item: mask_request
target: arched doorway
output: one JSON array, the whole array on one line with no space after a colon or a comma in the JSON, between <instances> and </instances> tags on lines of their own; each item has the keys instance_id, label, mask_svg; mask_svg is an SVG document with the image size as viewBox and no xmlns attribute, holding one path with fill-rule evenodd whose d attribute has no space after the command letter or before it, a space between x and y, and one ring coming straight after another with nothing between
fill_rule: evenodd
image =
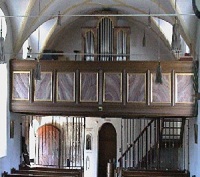
<instances>
[{"instance_id":1,"label":"arched doorway","mask_svg":"<svg viewBox=\"0 0 200 177\"><path fill-rule=\"evenodd\" d=\"M38 145L38 164L41 165L48 166L59 167L60 165L60 130L56 127L52 125L45 125L37 129Z\"/></svg>"},{"instance_id":2,"label":"arched doorway","mask_svg":"<svg viewBox=\"0 0 200 177\"><path fill-rule=\"evenodd\" d=\"M117 144L116 135L116 131L114 127L111 123L107 123L103 124L99 132L99 144L98 161L98 177L105 177L107 173L107 164L109 161L110 159L113 163L113 159L116 159L116 152Z\"/></svg>"}]
</instances>

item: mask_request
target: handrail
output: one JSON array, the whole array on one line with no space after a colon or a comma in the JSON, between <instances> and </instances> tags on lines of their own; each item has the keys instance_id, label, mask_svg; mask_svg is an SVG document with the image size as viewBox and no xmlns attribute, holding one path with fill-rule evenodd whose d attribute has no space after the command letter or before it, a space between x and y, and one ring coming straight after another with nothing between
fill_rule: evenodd
<instances>
[{"instance_id":1,"label":"handrail","mask_svg":"<svg viewBox=\"0 0 200 177\"><path fill-rule=\"evenodd\" d=\"M119 164L120 162L120 168L122 165L122 159L130 150L142 136L147 130L150 125L156 120L154 119L155 120L151 120L147 125L141 132L138 136L134 141L131 145L130 143L130 145L125 151L122 155L118 160Z\"/></svg>"},{"instance_id":2,"label":"handrail","mask_svg":"<svg viewBox=\"0 0 200 177\"><path fill-rule=\"evenodd\" d=\"M125 139L123 143L128 144L128 147L123 151L121 156L118 160L119 168L136 169L166 169L170 170L179 169L185 169L186 163L180 166L177 160L177 156L178 156L177 152L183 152L186 150L184 147L185 140L188 138L188 130L185 131L186 119L182 118L177 120L175 119L171 119L159 118L161 119L156 119L149 121L136 138L133 142L129 142ZM186 153L183 153L183 159ZM175 122L180 122L179 125ZM131 129L130 132L134 132ZM171 153L165 153L169 151ZM180 128L180 123L182 124ZM130 130L126 128L125 130ZM173 165L171 165L172 163L173 161ZM188 120L187 123L188 126Z\"/></svg>"}]
</instances>

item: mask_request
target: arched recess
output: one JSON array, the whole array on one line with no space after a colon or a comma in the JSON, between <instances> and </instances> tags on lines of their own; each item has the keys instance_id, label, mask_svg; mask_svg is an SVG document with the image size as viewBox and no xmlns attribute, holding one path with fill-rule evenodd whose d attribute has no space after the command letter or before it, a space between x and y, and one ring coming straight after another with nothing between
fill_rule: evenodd
<instances>
[{"instance_id":1,"label":"arched recess","mask_svg":"<svg viewBox=\"0 0 200 177\"><path fill-rule=\"evenodd\" d=\"M41 165L48 166L59 167L60 165L60 130L56 127L50 124L46 125L44 125L38 128L37 133L37 144L38 148L36 148L38 152L37 151L38 160L38 164Z\"/></svg>"},{"instance_id":2,"label":"arched recess","mask_svg":"<svg viewBox=\"0 0 200 177\"><path fill-rule=\"evenodd\" d=\"M116 158L117 142L117 136L116 131L114 127L111 123L104 123L99 131L99 144L98 161L98 177L105 177L107 173L107 164L109 161L114 162L115 162Z\"/></svg>"}]
</instances>

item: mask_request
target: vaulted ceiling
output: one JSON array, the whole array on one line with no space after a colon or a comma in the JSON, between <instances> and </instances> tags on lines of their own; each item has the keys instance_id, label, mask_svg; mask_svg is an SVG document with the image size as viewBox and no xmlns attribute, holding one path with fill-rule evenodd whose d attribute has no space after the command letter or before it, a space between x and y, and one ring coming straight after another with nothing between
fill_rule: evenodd
<instances>
[{"instance_id":1,"label":"vaulted ceiling","mask_svg":"<svg viewBox=\"0 0 200 177\"><path fill-rule=\"evenodd\" d=\"M113 10L117 11L119 16L126 16L140 22L144 25L147 25L148 16L156 16L172 24L173 25L175 20L175 16L178 16L178 21L181 26L181 34L188 46L195 49L197 22L197 18L194 14L192 6L192 0L1 0L1 7L7 10L6 16L10 19L12 28L12 35L15 41L14 48L14 52L19 52L24 42L39 26L43 24L43 31L49 33L47 41L48 40L59 33L62 33L64 28L75 19L80 18L84 16L91 16L96 14L94 12L105 9ZM60 13L61 21L62 24L58 29L57 24L57 18Z\"/></svg>"}]
</instances>

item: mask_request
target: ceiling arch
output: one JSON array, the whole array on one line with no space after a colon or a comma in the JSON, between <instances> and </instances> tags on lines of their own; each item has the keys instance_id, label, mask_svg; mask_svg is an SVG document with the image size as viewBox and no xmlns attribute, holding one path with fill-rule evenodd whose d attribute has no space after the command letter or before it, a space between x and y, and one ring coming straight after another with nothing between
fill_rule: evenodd
<instances>
[{"instance_id":1,"label":"ceiling arch","mask_svg":"<svg viewBox=\"0 0 200 177\"><path fill-rule=\"evenodd\" d=\"M41 24L47 24L46 22L53 19L57 19L59 12L61 15L61 20L62 24L59 28L55 27L56 23L49 23L48 30L50 31L47 37L46 41L48 41L59 33L75 20L84 16L94 16L96 11L104 9L112 9L118 11L118 16L125 16L129 18L132 18L146 25L146 20L148 16L156 16L172 24L174 23L174 16L177 16L181 25L181 34L182 36L189 46L194 46L196 37L195 36L197 18L193 14L192 2L190 2L187 0L181 0L181 2L178 0L168 0L170 1L162 0L144 0L140 1L124 0L77 0L78 1L70 0L66 1L66 0L9 0L5 1L0 1L7 6L10 16L10 20L12 24L13 30L13 37L15 42L14 47L15 45L14 51L15 53L19 52L24 42L38 27L43 27L47 26Z\"/></svg>"}]
</instances>

